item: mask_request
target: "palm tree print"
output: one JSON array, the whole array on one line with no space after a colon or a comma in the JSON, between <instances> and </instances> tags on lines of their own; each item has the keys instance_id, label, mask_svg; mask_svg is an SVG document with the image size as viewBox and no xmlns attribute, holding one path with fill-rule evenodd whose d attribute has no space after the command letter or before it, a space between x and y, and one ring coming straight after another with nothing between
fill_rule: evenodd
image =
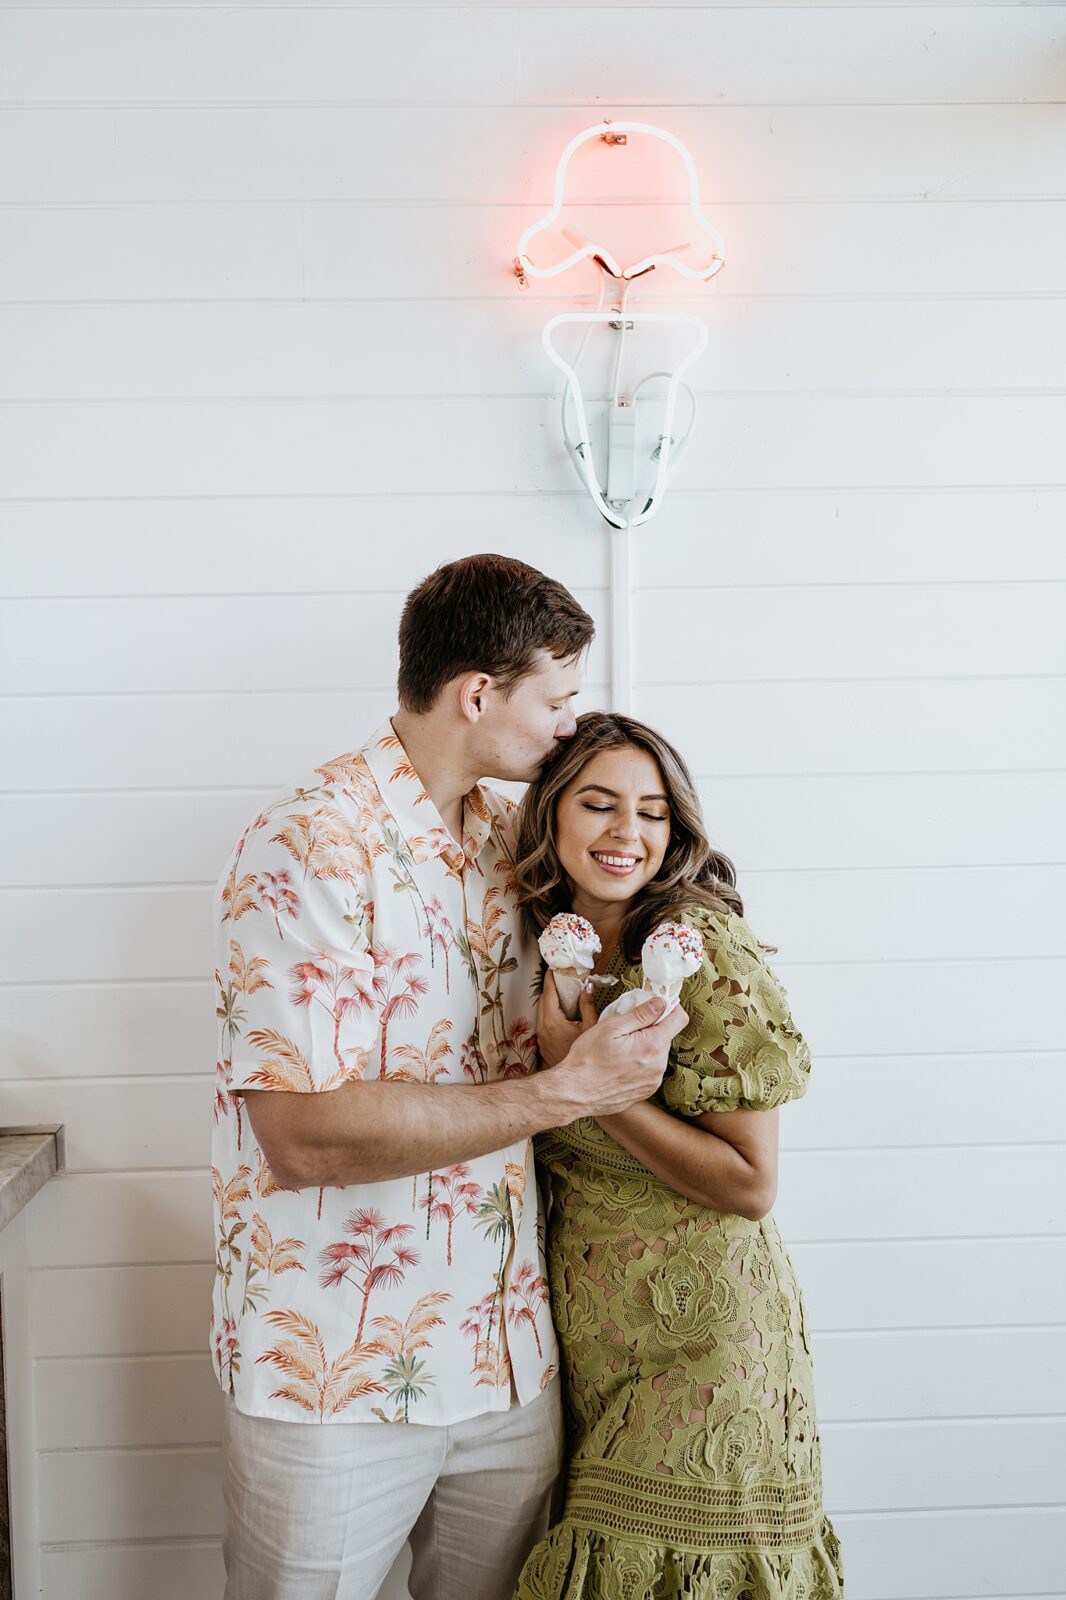
<instances>
[{"instance_id":1,"label":"palm tree print","mask_svg":"<svg viewBox=\"0 0 1066 1600\"><path fill-rule=\"evenodd\" d=\"M260 1213L253 1214L242 1314L268 1294L271 1279L290 1270L306 1271L299 1257L305 1247L304 1241L293 1236L275 1242L268 1225ZM255 1282L261 1275L266 1275L263 1282Z\"/></svg>"},{"instance_id":2,"label":"palm tree print","mask_svg":"<svg viewBox=\"0 0 1066 1600\"><path fill-rule=\"evenodd\" d=\"M449 1038L452 1022L447 1018L440 1018L433 1024L425 1051L410 1043L399 1046L394 1053L395 1059L404 1063L403 1067L388 1071L385 1075L387 1080L426 1083L433 1083L448 1073L448 1058L454 1054Z\"/></svg>"},{"instance_id":3,"label":"palm tree print","mask_svg":"<svg viewBox=\"0 0 1066 1600\"><path fill-rule=\"evenodd\" d=\"M216 1126L220 1117L228 1117L232 1101L236 1122L236 1150L240 1153L242 1142L242 1115L243 1097L239 1095L230 1095L228 1088L227 1064L217 1060L213 1118Z\"/></svg>"},{"instance_id":4,"label":"palm tree print","mask_svg":"<svg viewBox=\"0 0 1066 1600\"><path fill-rule=\"evenodd\" d=\"M492 1298L494 1311L497 1299L502 1293L505 1260L508 1248L513 1238L513 1226L510 1194L507 1184L501 1180L490 1189L477 1207L475 1227L485 1230L487 1238L500 1243L500 1256ZM502 1317L499 1328L502 1334Z\"/></svg>"},{"instance_id":5,"label":"palm tree print","mask_svg":"<svg viewBox=\"0 0 1066 1600\"><path fill-rule=\"evenodd\" d=\"M406 893L410 896L418 936L431 933L428 911L414 875L416 861L413 851L423 849L427 843L423 837L416 837L409 844L390 821L382 826L384 842L392 861L390 873L394 879L394 892ZM431 942L431 966L433 959L433 946Z\"/></svg>"},{"instance_id":6,"label":"palm tree print","mask_svg":"<svg viewBox=\"0 0 1066 1600\"><path fill-rule=\"evenodd\" d=\"M241 1247L235 1242L248 1226L242 1216L242 1204L251 1200L251 1193L247 1181L251 1176L251 1167L241 1163L232 1179L226 1182L217 1168L212 1167L212 1188L219 1234L216 1250L216 1277L221 1279L224 1316L230 1317L229 1296L235 1265L243 1260Z\"/></svg>"},{"instance_id":7,"label":"palm tree print","mask_svg":"<svg viewBox=\"0 0 1066 1600\"><path fill-rule=\"evenodd\" d=\"M455 1219L462 1214L473 1215L477 1213L481 1192L480 1186L469 1179L469 1165L459 1162L444 1173L434 1172L429 1175L429 1190L422 1202L432 1219L443 1218L447 1226L446 1260L448 1266L452 1266L452 1238Z\"/></svg>"},{"instance_id":8,"label":"palm tree print","mask_svg":"<svg viewBox=\"0 0 1066 1600\"><path fill-rule=\"evenodd\" d=\"M414 974L414 969L423 959L416 951L400 955L390 945L373 946L372 954L375 966L373 986L380 1003L380 1065L379 1078L384 1079L387 1074L387 1038L388 1026L395 1016L412 1017L417 1010L418 999L426 994L429 988L427 980Z\"/></svg>"},{"instance_id":9,"label":"palm tree print","mask_svg":"<svg viewBox=\"0 0 1066 1600\"><path fill-rule=\"evenodd\" d=\"M492 885L485 892L483 900L483 919L481 923L472 922L469 926L469 951L472 967L475 959L482 963L479 987L482 1002L481 1016L490 1016L495 1043L501 1044L505 1029L502 987L503 977L518 969L518 961L509 951L513 936L500 926L506 912L499 902L500 888Z\"/></svg>"},{"instance_id":10,"label":"palm tree print","mask_svg":"<svg viewBox=\"0 0 1066 1600\"><path fill-rule=\"evenodd\" d=\"M234 1043L241 1033L241 1025L247 1018L240 1000L272 985L263 974L269 970L269 962L261 956L246 960L240 945L236 940L230 940L229 983L224 983L221 975L216 968L215 977L219 992L219 1003L216 1009L216 1015L222 1023L222 1032L224 1044L224 1063L227 1067L232 1061Z\"/></svg>"},{"instance_id":11,"label":"palm tree print","mask_svg":"<svg viewBox=\"0 0 1066 1600\"><path fill-rule=\"evenodd\" d=\"M254 896L256 877L254 873L248 873L238 877L237 872L238 861L234 865L221 890L221 898L223 909L221 920L235 922L249 911L260 911Z\"/></svg>"},{"instance_id":12,"label":"palm tree print","mask_svg":"<svg viewBox=\"0 0 1066 1600\"><path fill-rule=\"evenodd\" d=\"M524 1016L519 1016L501 1042L497 1068L504 1079L525 1076L536 1070L538 1055L536 1035L530 1020Z\"/></svg>"},{"instance_id":13,"label":"palm tree print","mask_svg":"<svg viewBox=\"0 0 1066 1600\"><path fill-rule=\"evenodd\" d=\"M420 1258L405 1242L406 1236L414 1231L410 1224L386 1225L382 1213L372 1208L362 1208L350 1213L343 1225L352 1240L332 1243L319 1253L319 1260L324 1269L320 1280L323 1288L338 1287L343 1281L351 1284L362 1297L356 1333L356 1344L361 1340L371 1293L383 1285L394 1287L401 1283L408 1268L417 1265Z\"/></svg>"},{"instance_id":14,"label":"palm tree print","mask_svg":"<svg viewBox=\"0 0 1066 1600\"><path fill-rule=\"evenodd\" d=\"M484 1296L478 1303L469 1307L466 1319L460 1325L460 1332L473 1336L474 1350L472 1372L478 1372L487 1353L495 1343L496 1326L500 1308L499 1294L494 1291Z\"/></svg>"},{"instance_id":15,"label":"palm tree print","mask_svg":"<svg viewBox=\"0 0 1066 1600\"><path fill-rule=\"evenodd\" d=\"M377 1316L372 1323L378 1341L390 1359L382 1374L388 1396L398 1404L397 1414L392 1420L400 1420L400 1405L402 1405L402 1420L408 1423L410 1402L424 1397L427 1385L434 1381L433 1375L425 1371L425 1363L415 1356L414 1351L429 1348L432 1342L427 1336L430 1330L443 1325L444 1321L436 1309L452 1298L449 1293L433 1292L420 1297L403 1323L391 1316Z\"/></svg>"},{"instance_id":16,"label":"palm tree print","mask_svg":"<svg viewBox=\"0 0 1066 1600\"><path fill-rule=\"evenodd\" d=\"M417 805L429 800L429 795L422 786L422 781L414 768L405 758L399 762L392 772L391 781L395 783L403 780L418 786L420 791L413 802ZM401 742L395 734L387 734L379 742L379 747L388 750L404 750Z\"/></svg>"},{"instance_id":17,"label":"palm tree print","mask_svg":"<svg viewBox=\"0 0 1066 1600\"><path fill-rule=\"evenodd\" d=\"M505 1165L505 1180L509 1197L512 1203L512 1216L516 1219L515 1223L516 1229L520 1226L522 1215L526 1182L526 1171L523 1165L508 1161Z\"/></svg>"},{"instance_id":18,"label":"palm tree print","mask_svg":"<svg viewBox=\"0 0 1066 1600\"><path fill-rule=\"evenodd\" d=\"M483 1057L476 1037L472 1036L461 1047L460 1059L464 1076L469 1077L475 1084L485 1082L487 1077L487 1067Z\"/></svg>"},{"instance_id":19,"label":"palm tree print","mask_svg":"<svg viewBox=\"0 0 1066 1600\"><path fill-rule=\"evenodd\" d=\"M290 995L295 1005L306 1008L316 1002L327 1011L334 1023L333 1040L334 1057L342 1074L349 1074L340 1045L340 1030L342 1022L349 1015L372 1008L374 1000L373 978L365 971L342 964L323 950L314 950L312 959L298 963L290 969L290 976L296 983Z\"/></svg>"},{"instance_id":20,"label":"palm tree print","mask_svg":"<svg viewBox=\"0 0 1066 1600\"><path fill-rule=\"evenodd\" d=\"M268 1055L268 1059L248 1076L249 1087L308 1093L335 1088L348 1074L347 1069L340 1069L321 1083L316 1082L310 1065L294 1041L272 1029L253 1029L247 1035L248 1044Z\"/></svg>"},{"instance_id":21,"label":"palm tree print","mask_svg":"<svg viewBox=\"0 0 1066 1600\"><path fill-rule=\"evenodd\" d=\"M510 1307L507 1318L513 1327L528 1325L533 1333L539 1358L544 1356L536 1323L536 1312L548 1302L548 1290L546 1280L539 1274L531 1261L524 1261L516 1269L510 1284Z\"/></svg>"},{"instance_id":22,"label":"palm tree print","mask_svg":"<svg viewBox=\"0 0 1066 1600\"><path fill-rule=\"evenodd\" d=\"M384 1392L383 1385L360 1370L368 1361L382 1353L382 1347L374 1341L362 1345L358 1339L332 1362L327 1359L323 1338L317 1324L299 1312L275 1310L265 1313L264 1322L292 1336L277 1343L257 1358L257 1364L269 1363L278 1367L288 1380L284 1386L272 1392L271 1398L287 1399L323 1421L341 1411L357 1398Z\"/></svg>"},{"instance_id":23,"label":"palm tree print","mask_svg":"<svg viewBox=\"0 0 1066 1600\"><path fill-rule=\"evenodd\" d=\"M257 893L262 906L270 906L280 941L285 940L280 920L281 914L292 920L298 918L300 907L299 898L292 884L291 876L287 868L281 868L276 874L268 871L262 872L257 881Z\"/></svg>"},{"instance_id":24,"label":"palm tree print","mask_svg":"<svg viewBox=\"0 0 1066 1600\"><path fill-rule=\"evenodd\" d=\"M449 958L451 948L457 944L456 931L445 914L439 896L434 896L426 906L426 912L431 951L439 950L444 961L446 994L450 994L450 981Z\"/></svg>"},{"instance_id":25,"label":"palm tree print","mask_svg":"<svg viewBox=\"0 0 1066 1600\"><path fill-rule=\"evenodd\" d=\"M342 880L355 886L370 869L371 858L361 834L351 821L329 805L323 804L308 812L289 812L280 831L272 836L270 842L282 844L303 869L305 878Z\"/></svg>"},{"instance_id":26,"label":"palm tree print","mask_svg":"<svg viewBox=\"0 0 1066 1600\"><path fill-rule=\"evenodd\" d=\"M233 1317L225 1316L220 1319L212 1317L212 1338L215 1368L221 1383L228 1392L232 1392L232 1375L240 1370L240 1352L236 1321Z\"/></svg>"}]
</instances>

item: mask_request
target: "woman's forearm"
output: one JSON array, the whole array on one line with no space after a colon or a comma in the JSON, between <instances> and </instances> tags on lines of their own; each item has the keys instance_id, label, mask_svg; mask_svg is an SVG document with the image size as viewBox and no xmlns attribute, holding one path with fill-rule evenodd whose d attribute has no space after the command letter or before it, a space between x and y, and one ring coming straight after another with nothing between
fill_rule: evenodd
<instances>
[{"instance_id":1,"label":"woman's forearm","mask_svg":"<svg viewBox=\"0 0 1066 1600\"><path fill-rule=\"evenodd\" d=\"M642 1102L623 1112L599 1119L600 1125L662 1181L687 1198L709 1208L758 1220L767 1214L776 1198L776 1155L771 1163L750 1158L711 1130L672 1115L651 1102Z\"/></svg>"}]
</instances>

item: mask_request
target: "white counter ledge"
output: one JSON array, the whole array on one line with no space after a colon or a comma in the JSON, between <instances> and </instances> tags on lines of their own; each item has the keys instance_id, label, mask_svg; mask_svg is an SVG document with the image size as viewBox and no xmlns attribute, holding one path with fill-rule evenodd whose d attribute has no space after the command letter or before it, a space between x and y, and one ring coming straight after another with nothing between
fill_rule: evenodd
<instances>
[{"instance_id":1,"label":"white counter ledge","mask_svg":"<svg viewBox=\"0 0 1066 1600\"><path fill-rule=\"evenodd\" d=\"M32 1128L0 1128L0 1230L6 1228L50 1178L60 1170L62 1163L62 1124Z\"/></svg>"}]
</instances>

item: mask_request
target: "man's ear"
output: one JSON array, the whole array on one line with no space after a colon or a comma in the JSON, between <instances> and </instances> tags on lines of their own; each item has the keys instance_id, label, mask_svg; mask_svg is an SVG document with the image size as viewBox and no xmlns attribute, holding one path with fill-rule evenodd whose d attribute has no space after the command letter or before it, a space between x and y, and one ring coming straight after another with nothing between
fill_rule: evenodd
<instances>
[{"instance_id":1,"label":"man's ear","mask_svg":"<svg viewBox=\"0 0 1066 1600\"><path fill-rule=\"evenodd\" d=\"M482 672L472 672L459 679L458 692L458 703L461 714L468 721L473 723L479 720L484 713L486 692L492 683L491 676Z\"/></svg>"}]
</instances>

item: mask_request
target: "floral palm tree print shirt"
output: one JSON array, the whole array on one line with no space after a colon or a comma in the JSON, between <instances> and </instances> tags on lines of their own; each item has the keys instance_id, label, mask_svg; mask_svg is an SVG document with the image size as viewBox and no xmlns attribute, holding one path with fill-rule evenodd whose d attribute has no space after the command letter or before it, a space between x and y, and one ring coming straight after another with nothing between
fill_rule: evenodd
<instances>
[{"instance_id":1,"label":"floral palm tree print shirt","mask_svg":"<svg viewBox=\"0 0 1066 1600\"><path fill-rule=\"evenodd\" d=\"M218 884L215 906L219 1035L213 1159L216 1266L211 1337L216 1374L243 1413L294 1421L450 1423L533 1399L555 1374L558 1359L547 1299L531 1141L417 1176L340 1188L281 1190L270 1173L241 1099L244 1088L323 1095L362 1078L426 1084L491 1082L535 1071L535 949L520 937L508 837L511 802L479 786L465 798L462 847L445 828L388 722L362 748L322 765L309 785L284 794L249 823Z\"/></svg>"}]
</instances>

